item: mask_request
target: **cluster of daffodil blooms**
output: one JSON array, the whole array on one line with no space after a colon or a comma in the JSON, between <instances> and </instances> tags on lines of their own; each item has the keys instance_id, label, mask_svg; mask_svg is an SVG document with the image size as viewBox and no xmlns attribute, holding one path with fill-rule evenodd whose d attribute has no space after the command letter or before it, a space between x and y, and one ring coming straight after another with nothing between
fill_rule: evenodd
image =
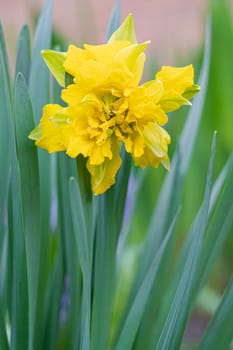
<instances>
[{"instance_id":1,"label":"cluster of daffodil blooms","mask_svg":"<svg viewBox=\"0 0 233 350\"><path fill-rule=\"evenodd\" d=\"M58 104L48 104L43 107L43 114L39 126L30 133L30 138L36 141L36 145L50 152L65 151L69 156L74 158L81 154L87 160L86 165L91 177L92 191L96 194L100 194L106 191L115 181L116 174L121 165L120 147L123 142L126 152L131 154L135 164L143 168L148 165L155 167L162 163L165 168L169 169L168 145L170 141L170 135L161 127L168 122L167 112L173 111L184 105L190 105L189 99L199 91L199 87L193 83L194 73L192 65L179 68L165 66L155 75L155 79L139 85L143 71L145 59L145 50L150 42L137 43L132 15L129 15L123 23L112 35L107 43L103 45L84 45L83 49L70 44L67 52L59 52L48 50L42 52L43 57L53 75L63 88L61 98L68 105L64 107ZM72 76L71 84L67 85L65 81L67 76Z\"/></svg>"}]
</instances>

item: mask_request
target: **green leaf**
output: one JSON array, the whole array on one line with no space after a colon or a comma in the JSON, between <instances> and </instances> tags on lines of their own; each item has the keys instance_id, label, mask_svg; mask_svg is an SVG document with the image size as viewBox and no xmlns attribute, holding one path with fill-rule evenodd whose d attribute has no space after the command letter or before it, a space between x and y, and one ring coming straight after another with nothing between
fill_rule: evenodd
<instances>
[{"instance_id":1,"label":"green leaf","mask_svg":"<svg viewBox=\"0 0 233 350\"><path fill-rule=\"evenodd\" d=\"M115 195L114 187L102 195L94 197L96 220L95 245L93 267L94 265L93 278L93 293L92 318L91 349L96 350L101 350L107 348L107 344L109 335L113 303L113 298L116 286L116 249L119 232L115 223L116 217L116 207L117 205ZM99 320L101 314L101 323Z\"/></svg>"},{"instance_id":2,"label":"green leaf","mask_svg":"<svg viewBox=\"0 0 233 350\"><path fill-rule=\"evenodd\" d=\"M27 266L25 244L25 229L23 220L22 203L22 194L20 184L20 173L16 151L16 147L12 122L12 120L8 120L9 124L10 147L11 161L11 170L10 193L9 199L12 210L12 218L13 221L11 226L13 238L13 260L12 264L13 268L12 289L11 325L11 350L25 350L28 346L28 331L29 327L28 320L28 285ZM11 219L10 215L8 219Z\"/></svg>"},{"instance_id":3,"label":"green leaf","mask_svg":"<svg viewBox=\"0 0 233 350\"><path fill-rule=\"evenodd\" d=\"M156 350L175 349L180 347L181 342L186 323L193 301L193 288L195 285L198 269L203 241L208 219L209 204L210 200L213 166L216 144L216 135L214 135L210 161L207 180L204 198L199 213L198 217L190 233L189 233L192 238L192 244L189 245L190 249L187 251L185 264L176 290L174 295L160 336L158 342L155 347ZM156 338L155 342L157 342Z\"/></svg>"},{"instance_id":4,"label":"green leaf","mask_svg":"<svg viewBox=\"0 0 233 350\"><path fill-rule=\"evenodd\" d=\"M9 350L9 346L7 337L5 321L4 320L1 304L1 299L0 301L0 349L3 350Z\"/></svg>"},{"instance_id":5,"label":"green leaf","mask_svg":"<svg viewBox=\"0 0 233 350\"><path fill-rule=\"evenodd\" d=\"M114 6L110 20L108 27L106 39L106 41L108 41L110 37L117 29L120 25L120 0L116 0L115 2L115 6Z\"/></svg>"},{"instance_id":6,"label":"green leaf","mask_svg":"<svg viewBox=\"0 0 233 350\"><path fill-rule=\"evenodd\" d=\"M116 203L116 220L117 230L119 233L121 229L123 224L125 208L126 206L127 197L129 185L132 161L130 156L123 148L122 150L122 164L116 178L116 184L114 187L116 194L115 193Z\"/></svg>"},{"instance_id":7,"label":"green leaf","mask_svg":"<svg viewBox=\"0 0 233 350\"><path fill-rule=\"evenodd\" d=\"M233 322L233 278L232 278L224 294L222 301L217 310L215 315L211 321L198 348L198 349L203 350L217 350L221 349L222 350L226 349L226 350L230 348L230 344L233 338L232 326Z\"/></svg>"},{"instance_id":8,"label":"green leaf","mask_svg":"<svg viewBox=\"0 0 233 350\"><path fill-rule=\"evenodd\" d=\"M9 135L9 128L8 121L11 117L11 107L10 98L8 94L8 90L6 87L7 84L6 79L6 74L4 66L2 65L3 61L0 61L0 103L1 107L0 120L0 138L1 142L0 153L0 247L0 251L3 246L3 240L4 234L6 230L6 226L4 218L5 214L7 197L8 193L9 183L10 168Z\"/></svg>"},{"instance_id":9,"label":"green leaf","mask_svg":"<svg viewBox=\"0 0 233 350\"><path fill-rule=\"evenodd\" d=\"M11 86L10 73L8 56L6 46L3 30L3 29L0 21L0 63L1 61L3 68L4 66L4 72L5 82L6 86L5 87L8 92L8 93L11 98Z\"/></svg>"},{"instance_id":10,"label":"green leaf","mask_svg":"<svg viewBox=\"0 0 233 350\"><path fill-rule=\"evenodd\" d=\"M48 103L49 99L49 76L47 68L41 56L41 50L48 49L50 48L51 41L52 23L52 0L47 0L47 1L41 13L36 29L34 44L32 55L29 83L29 89L32 102L34 115L36 124L38 124L41 113L42 108L44 104Z\"/></svg>"},{"instance_id":11,"label":"green leaf","mask_svg":"<svg viewBox=\"0 0 233 350\"><path fill-rule=\"evenodd\" d=\"M21 31L18 39L17 48L16 65L15 72L15 76L20 72L22 73L27 83L28 83L29 79L30 67L31 62L30 61L31 50L30 47L30 36L28 26L24 26Z\"/></svg>"},{"instance_id":12,"label":"green leaf","mask_svg":"<svg viewBox=\"0 0 233 350\"><path fill-rule=\"evenodd\" d=\"M28 274L29 300L29 350L34 348L33 342L36 317L36 311L38 287L38 283L40 259L40 203L39 180L39 174L37 154L36 148L28 138L28 135L34 125L32 107L25 79L21 73L18 73L15 80L14 99L15 120L16 136L17 150L20 172L20 187L22 191L22 205L24 226Z\"/></svg>"},{"instance_id":13,"label":"green leaf","mask_svg":"<svg viewBox=\"0 0 233 350\"><path fill-rule=\"evenodd\" d=\"M58 233L58 235L54 235L53 240L53 245L54 251L52 251L52 261L53 267L51 271L50 270L49 280L47 288L47 292L45 304L45 320L43 325L44 329L44 334L43 349L57 349L57 344L59 328L58 322L59 318L62 324L62 318L61 314L65 312L63 303L61 303L63 295L63 288L65 284L64 275L64 261L62 252L61 239L57 236L61 233ZM56 286L56 288L53 287Z\"/></svg>"},{"instance_id":14,"label":"green leaf","mask_svg":"<svg viewBox=\"0 0 233 350\"><path fill-rule=\"evenodd\" d=\"M40 212L41 216L40 223L40 247L44 247L40 251L40 266L38 290L37 312L35 332L35 350L38 350L42 348L44 325L46 321L46 316L44 306L44 302L46 294L50 270L49 271L52 245L52 240L50 218L52 195L52 185L55 186L55 181L52 177L53 157L43 150L38 150L40 186ZM41 50L50 48L52 27L52 0L47 0L38 21L33 48L29 81L29 91L32 103L35 122L35 124L38 124L42 112L42 108L50 99L50 95L49 72L41 56Z\"/></svg>"},{"instance_id":15,"label":"green leaf","mask_svg":"<svg viewBox=\"0 0 233 350\"><path fill-rule=\"evenodd\" d=\"M61 228L64 238L64 246L67 269L67 284L69 285L70 297L70 306L68 312L66 327L64 337L63 335L64 348L71 349L73 350L78 348L79 340L78 342L79 334L78 332L79 326L81 303L82 289L81 271L78 256L78 247L76 243L76 237L73 229L71 207L69 193L69 181L70 177L77 177L76 161L68 157L63 153L60 152L58 156L58 167L59 165L58 175L59 203L61 223Z\"/></svg>"},{"instance_id":16,"label":"green leaf","mask_svg":"<svg viewBox=\"0 0 233 350\"><path fill-rule=\"evenodd\" d=\"M48 67L51 72L59 84L60 85L63 87L65 86L65 70L63 64L65 60L66 56L66 53L62 52L59 52L51 50L42 50L42 56Z\"/></svg>"},{"instance_id":17,"label":"green leaf","mask_svg":"<svg viewBox=\"0 0 233 350\"><path fill-rule=\"evenodd\" d=\"M81 330L80 349L85 350L90 350L90 328L91 306L91 258L89 249L88 236L88 229L86 225L85 214L79 186L74 178L70 178L70 198L72 217L73 224L80 264L82 272L83 284L83 293L81 315Z\"/></svg>"},{"instance_id":18,"label":"green leaf","mask_svg":"<svg viewBox=\"0 0 233 350\"><path fill-rule=\"evenodd\" d=\"M4 99L4 104L6 108L4 118L6 118L7 124L7 134L9 145L11 168L10 187L9 202L9 218L10 222L8 222L9 230L9 236L11 240L12 250L9 254L12 259L9 263L12 264L12 284L9 293L9 300L11 297L11 304L9 309L10 313L11 331L11 349L14 350L18 349L19 350L27 348L28 340L28 288L27 273L26 258L24 234L24 230L22 210L22 201L20 187L20 174L18 166L18 161L16 152L16 148L13 124L13 113L11 101L12 98L10 89L7 59L1 32L0 34L2 50L0 50L1 54L1 63L4 63L2 86L3 90L1 92ZM10 166L7 162L5 165Z\"/></svg>"},{"instance_id":19,"label":"green leaf","mask_svg":"<svg viewBox=\"0 0 233 350\"><path fill-rule=\"evenodd\" d=\"M176 224L177 214L165 238L154 257L152 263L144 277L144 278L133 300L132 299L132 304L125 318L124 322L121 323L121 329L118 336L117 335L116 345L113 349L120 350L127 350L132 348L134 343L135 337L139 326L141 322L146 305L151 292L151 290L162 259L166 253L166 249L169 242L174 232L175 222Z\"/></svg>"},{"instance_id":20,"label":"green leaf","mask_svg":"<svg viewBox=\"0 0 233 350\"><path fill-rule=\"evenodd\" d=\"M207 229L206 237L203 248L201 260L199 268L199 274L201 277L198 281L197 289L200 289L204 284L212 268L214 263L215 263L228 236L232 232L233 218L233 207L232 198L233 192L232 188L233 178L233 158L231 157L223 170L222 177L227 168L228 172L225 180L223 183L222 189L218 198L214 198L217 199L216 205L212 211L212 215ZM222 181L221 177L217 182L216 186L220 186L219 185L218 181Z\"/></svg>"}]
</instances>

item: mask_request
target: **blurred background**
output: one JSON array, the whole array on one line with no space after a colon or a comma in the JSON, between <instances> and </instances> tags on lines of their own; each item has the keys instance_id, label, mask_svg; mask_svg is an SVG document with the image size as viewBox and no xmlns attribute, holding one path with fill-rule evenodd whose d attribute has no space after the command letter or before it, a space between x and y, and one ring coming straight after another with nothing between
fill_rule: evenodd
<instances>
[{"instance_id":1,"label":"blurred background","mask_svg":"<svg viewBox=\"0 0 233 350\"><path fill-rule=\"evenodd\" d=\"M147 52L146 78L152 78L157 69L162 65L185 65L190 63L194 64L197 79L201 66L204 48L205 28L208 16L211 21L212 40L210 74L206 100L195 151L184 188L178 234L178 249L200 205L203 194L212 138L214 130L218 131L217 151L215 165L215 178L217 176L232 152L233 146L233 13L233 0L122 0L122 21L129 13L133 13L138 41L151 40L151 44ZM54 0L54 43L63 46L70 42L80 46L83 42L95 44L103 43L105 39L110 15L114 4L114 0ZM32 33L43 3L43 0L0 0L0 18L3 24L10 56L13 63L15 57L17 37L22 25L28 23ZM134 223L130 237L132 244L140 244L143 240L143 236L148 223L148 218L153 209L157 194L165 174L165 169L159 168L158 170L147 169L144 179L143 193L139 193L135 213ZM232 272L233 260L233 233L226 243L220 260L217 262L208 285L217 293L221 293L227 283ZM168 128L172 138L172 143L170 149L170 157L177 141L189 109L185 107L171 115Z\"/></svg>"},{"instance_id":2,"label":"blurred background","mask_svg":"<svg viewBox=\"0 0 233 350\"><path fill-rule=\"evenodd\" d=\"M192 53L200 46L203 39L203 35L205 16L207 5L207 0L147 0L143 1L137 0L132 1L128 0L122 0L122 20L130 13L133 13L135 20L139 42L150 39L152 42L149 51L156 55L156 59L164 64L171 64L176 60L177 56L182 57ZM114 0L54 0L54 27L58 33L69 41L76 43L84 42L93 43L101 43L105 38L106 30L110 14L114 5ZM0 17L11 41L9 43L10 49L14 51L16 34L19 32L23 24L28 23L32 26L40 11L44 1L42 0L0 0Z\"/></svg>"}]
</instances>

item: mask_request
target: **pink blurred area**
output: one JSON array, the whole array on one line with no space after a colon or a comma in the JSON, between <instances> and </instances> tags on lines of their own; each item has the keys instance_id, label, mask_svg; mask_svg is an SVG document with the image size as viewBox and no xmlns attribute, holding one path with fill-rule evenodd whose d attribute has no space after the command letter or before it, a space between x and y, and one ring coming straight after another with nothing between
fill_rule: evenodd
<instances>
[{"instance_id":1,"label":"pink blurred area","mask_svg":"<svg viewBox=\"0 0 233 350\"><path fill-rule=\"evenodd\" d=\"M176 57L182 58L191 55L200 45L203 39L205 23L205 16L207 0L121 0L122 8L122 21L130 12L134 15L137 37L139 41L151 40L149 52L156 56L156 60L160 63L167 64L174 64ZM109 19L115 0L54 0L53 20L54 26L68 41L77 44L84 42L95 44L104 42ZM27 23L32 26L32 17L39 13L44 1L40 0L0 0L0 18L3 24L7 39L9 50L14 53L16 45L16 38L23 24Z\"/></svg>"}]
</instances>

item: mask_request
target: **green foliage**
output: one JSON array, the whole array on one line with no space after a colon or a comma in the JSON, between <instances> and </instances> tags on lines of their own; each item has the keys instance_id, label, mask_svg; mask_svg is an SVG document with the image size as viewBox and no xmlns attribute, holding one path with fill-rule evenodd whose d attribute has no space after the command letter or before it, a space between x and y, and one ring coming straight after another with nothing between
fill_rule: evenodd
<instances>
[{"instance_id":1,"label":"green foliage","mask_svg":"<svg viewBox=\"0 0 233 350\"><path fill-rule=\"evenodd\" d=\"M190 175L189 169L196 151L197 140L201 131L203 111L210 117L208 105L213 103L213 90L219 88L219 93L223 93L225 86L207 85L223 68L216 64L216 24L219 32L223 28L232 41L229 23L222 20L226 6L226 2L213 2L213 39L211 40L211 24L207 26L204 58L199 81L201 92L195 98L173 156L171 170L164 178L151 215L147 208L147 198L144 192L144 187L152 173L154 183L158 181L159 172L136 171L132 168L130 159L122 148L123 165L117 177L116 185L103 195L94 197L90 192L89 178L81 158L74 160L61 153L52 156L36 148L28 136L40 117L42 108L51 98L58 103L60 91L56 81L50 82L49 72L40 55L41 49L50 49L51 37L51 1L48 0L39 19L32 54L28 28L24 27L19 36L14 80L12 85L4 36L0 27L0 223L0 350L67 350L89 350L193 349L228 349L233 338L233 280L229 280L222 296L218 295L219 305L210 305L209 325L200 338L191 341L185 331L194 310L203 307L203 298L198 298L204 290L208 298L208 280L233 229L233 158L230 156L214 182L213 175L216 141L215 133L211 152L207 151L206 142L202 150L210 159L206 178L206 183L200 208L191 223L180 248L179 224L185 212L182 207L184 186ZM119 23L120 5L118 0L109 27L108 38ZM134 231L135 225L143 217L147 217L148 224L139 235Z\"/></svg>"}]
</instances>

